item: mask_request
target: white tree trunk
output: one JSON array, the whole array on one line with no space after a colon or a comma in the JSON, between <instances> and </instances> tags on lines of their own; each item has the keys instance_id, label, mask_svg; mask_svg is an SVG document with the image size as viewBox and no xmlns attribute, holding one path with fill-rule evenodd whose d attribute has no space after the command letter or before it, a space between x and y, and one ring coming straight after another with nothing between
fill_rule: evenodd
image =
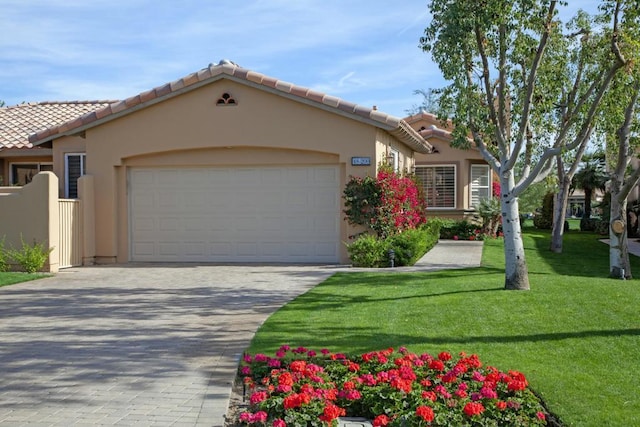
<instances>
[{"instance_id":1,"label":"white tree trunk","mask_svg":"<svg viewBox=\"0 0 640 427\"><path fill-rule=\"evenodd\" d=\"M505 253L505 289L510 290L529 290L528 270L526 264L525 255L519 216L518 198L512 196L512 190L514 186L513 170L503 174L501 178L501 206Z\"/></svg>"},{"instance_id":2,"label":"white tree trunk","mask_svg":"<svg viewBox=\"0 0 640 427\"><path fill-rule=\"evenodd\" d=\"M611 214L609 228L610 247L609 251L610 263L610 271L609 275L613 278L628 279L632 278L628 250L627 234L626 197L621 203L619 200L619 191L612 188L611 195L611 205L610 210Z\"/></svg>"},{"instance_id":3,"label":"white tree trunk","mask_svg":"<svg viewBox=\"0 0 640 427\"><path fill-rule=\"evenodd\" d=\"M563 248L563 242L564 226L568 201L568 196L571 180L565 176L555 197L554 203L553 222L551 238L550 251L557 253L561 253Z\"/></svg>"}]
</instances>

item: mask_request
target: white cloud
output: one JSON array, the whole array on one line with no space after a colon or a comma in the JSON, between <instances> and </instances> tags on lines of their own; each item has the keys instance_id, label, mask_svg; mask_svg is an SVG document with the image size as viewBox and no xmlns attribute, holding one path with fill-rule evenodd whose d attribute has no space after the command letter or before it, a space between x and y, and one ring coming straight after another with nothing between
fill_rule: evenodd
<instances>
[{"instance_id":1,"label":"white cloud","mask_svg":"<svg viewBox=\"0 0 640 427\"><path fill-rule=\"evenodd\" d=\"M225 58L257 71L304 86L320 89L353 102L384 105L384 98L391 92L394 100L386 103L395 106L403 96L409 97L414 89L430 87L424 80L432 75L428 66L428 56L417 49L418 39L426 22L426 3L422 0L391 2L384 0L295 0L249 0L242 2L187 0L180 2L160 2L148 0L4 0L0 21L3 31L12 36L0 38L0 56L5 64L0 70L0 97L10 105L18 102L44 100L123 98L176 79ZM408 105L395 111L400 114Z\"/></svg>"}]
</instances>

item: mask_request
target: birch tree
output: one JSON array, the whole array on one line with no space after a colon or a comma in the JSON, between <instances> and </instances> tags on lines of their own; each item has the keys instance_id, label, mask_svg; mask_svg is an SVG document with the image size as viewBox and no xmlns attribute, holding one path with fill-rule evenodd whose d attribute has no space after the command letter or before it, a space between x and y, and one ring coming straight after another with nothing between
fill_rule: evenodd
<instances>
[{"instance_id":1,"label":"birch tree","mask_svg":"<svg viewBox=\"0 0 640 427\"><path fill-rule=\"evenodd\" d=\"M614 31L610 33L611 48L603 54L609 66L600 68L595 75L596 79L585 84L578 68L569 73L571 58L581 58L572 54L570 39L563 34L561 24L557 17L557 1L547 0L431 0L429 7L433 19L421 39L421 48L429 52L450 84L440 91L440 116L451 118L453 125L454 145L463 148L469 145L469 136L500 179L505 256L505 289L529 290L528 273L519 219L518 196L529 186L542 180L553 171L557 160L586 144L594 131L594 121L604 94L615 75L624 65L624 59L615 54L617 39ZM521 156L525 160L521 175L516 177L514 167Z\"/></svg>"}]
</instances>

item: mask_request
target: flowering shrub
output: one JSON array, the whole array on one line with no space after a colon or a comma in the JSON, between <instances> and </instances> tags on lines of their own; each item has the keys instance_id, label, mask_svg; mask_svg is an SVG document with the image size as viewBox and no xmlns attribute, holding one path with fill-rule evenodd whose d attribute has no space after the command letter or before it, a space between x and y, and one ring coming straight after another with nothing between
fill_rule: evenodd
<instances>
[{"instance_id":1,"label":"flowering shrub","mask_svg":"<svg viewBox=\"0 0 640 427\"><path fill-rule=\"evenodd\" d=\"M547 415L540 401L531 391L524 375L516 371L502 372L492 366L484 366L477 356L462 353L456 358L445 351L435 356L428 354L416 355L403 348L369 352L353 358L323 350L318 354L305 348L292 349L283 345L273 358L262 354L244 356L240 371L250 391L250 411L240 414L240 421L246 425L283 427L290 426L336 426L338 417L345 416L364 417L373 420L374 426L538 426L546 425Z\"/></svg>"},{"instance_id":2,"label":"flowering shrub","mask_svg":"<svg viewBox=\"0 0 640 427\"><path fill-rule=\"evenodd\" d=\"M495 199L496 198L500 199L501 195L501 186L499 182L497 181L493 181L492 184L492 195Z\"/></svg>"},{"instance_id":3,"label":"flowering shrub","mask_svg":"<svg viewBox=\"0 0 640 427\"><path fill-rule=\"evenodd\" d=\"M376 178L368 177L363 178L351 177L344 190L345 208L346 219L353 225L362 225L373 231L380 237L386 237L408 229L413 229L426 222L426 202L413 176L401 176L385 165L381 165Z\"/></svg>"}]
</instances>

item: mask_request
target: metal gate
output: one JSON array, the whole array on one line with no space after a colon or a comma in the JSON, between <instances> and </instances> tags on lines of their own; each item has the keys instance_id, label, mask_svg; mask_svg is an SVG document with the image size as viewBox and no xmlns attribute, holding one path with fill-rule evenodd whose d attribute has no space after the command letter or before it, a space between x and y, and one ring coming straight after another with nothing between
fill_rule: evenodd
<instances>
[{"instance_id":1,"label":"metal gate","mask_svg":"<svg viewBox=\"0 0 640 427\"><path fill-rule=\"evenodd\" d=\"M80 200L59 199L59 245L58 249L59 259L59 268L65 268L82 265L82 226L81 221L82 217Z\"/></svg>"}]
</instances>

